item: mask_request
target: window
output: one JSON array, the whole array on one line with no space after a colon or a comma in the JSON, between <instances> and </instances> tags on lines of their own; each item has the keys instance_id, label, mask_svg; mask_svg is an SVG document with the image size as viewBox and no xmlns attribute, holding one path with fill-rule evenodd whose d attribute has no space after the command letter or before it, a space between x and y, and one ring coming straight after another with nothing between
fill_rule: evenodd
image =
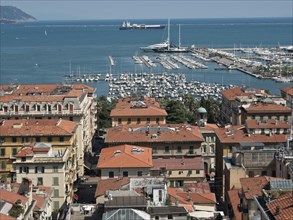
<instances>
[{"instance_id":1,"label":"window","mask_svg":"<svg viewBox=\"0 0 293 220\"><path fill-rule=\"evenodd\" d=\"M52 142L52 137L48 137L47 140L48 142Z\"/></svg>"},{"instance_id":2,"label":"window","mask_svg":"<svg viewBox=\"0 0 293 220\"><path fill-rule=\"evenodd\" d=\"M27 137L22 137L22 143L26 143L27 141Z\"/></svg>"},{"instance_id":3,"label":"window","mask_svg":"<svg viewBox=\"0 0 293 220\"><path fill-rule=\"evenodd\" d=\"M35 167L35 173L44 173L44 167L40 166L36 166L38 167Z\"/></svg>"},{"instance_id":4,"label":"window","mask_svg":"<svg viewBox=\"0 0 293 220\"><path fill-rule=\"evenodd\" d=\"M115 172L111 171L109 173L109 178L114 178L114 173Z\"/></svg>"},{"instance_id":5,"label":"window","mask_svg":"<svg viewBox=\"0 0 293 220\"><path fill-rule=\"evenodd\" d=\"M53 204L53 206L55 210L59 209L59 201L54 201Z\"/></svg>"},{"instance_id":6,"label":"window","mask_svg":"<svg viewBox=\"0 0 293 220\"><path fill-rule=\"evenodd\" d=\"M61 112L62 110L62 105L59 104L58 107L58 112Z\"/></svg>"},{"instance_id":7,"label":"window","mask_svg":"<svg viewBox=\"0 0 293 220\"><path fill-rule=\"evenodd\" d=\"M210 145L210 153L214 154L215 152L215 147L212 143L212 145Z\"/></svg>"},{"instance_id":8,"label":"window","mask_svg":"<svg viewBox=\"0 0 293 220\"><path fill-rule=\"evenodd\" d=\"M41 109L40 105L35 106L37 107L37 111L41 111Z\"/></svg>"},{"instance_id":9,"label":"window","mask_svg":"<svg viewBox=\"0 0 293 220\"><path fill-rule=\"evenodd\" d=\"M169 150L169 146L165 146L165 153L169 153L170 149Z\"/></svg>"},{"instance_id":10,"label":"window","mask_svg":"<svg viewBox=\"0 0 293 220\"><path fill-rule=\"evenodd\" d=\"M137 176L142 176L142 171L138 171L137 174Z\"/></svg>"},{"instance_id":11,"label":"window","mask_svg":"<svg viewBox=\"0 0 293 220\"><path fill-rule=\"evenodd\" d=\"M37 185L43 185L43 178L42 177L38 177L37 180Z\"/></svg>"},{"instance_id":12,"label":"window","mask_svg":"<svg viewBox=\"0 0 293 220\"><path fill-rule=\"evenodd\" d=\"M128 177L128 171L123 171L123 177Z\"/></svg>"},{"instance_id":13,"label":"window","mask_svg":"<svg viewBox=\"0 0 293 220\"><path fill-rule=\"evenodd\" d=\"M161 218L159 216L155 216L155 220L159 220Z\"/></svg>"},{"instance_id":14,"label":"window","mask_svg":"<svg viewBox=\"0 0 293 220\"><path fill-rule=\"evenodd\" d=\"M140 124L141 122L141 118L137 118L137 124Z\"/></svg>"},{"instance_id":15,"label":"window","mask_svg":"<svg viewBox=\"0 0 293 220\"><path fill-rule=\"evenodd\" d=\"M128 118L127 120L127 124L131 124L131 118Z\"/></svg>"},{"instance_id":16,"label":"window","mask_svg":"<svg viewBox=\"0 0 293 220\"><path fill-rule=\"evenodd\" d=\"M69 118L70 121L73 121L73 117L71 115Z\"/></svg>"},{"instance_id":17,"label":"window","mask_svg":"<svg viewBox=\"0 0 293 220\"><path fill-rule=\"evenodd\" d=\"M20 167L20 173L29 173L29 167Z\"/></svg>"},{"instance_id":18,"label":"window","mask_svg":"<svg viewBox=\"0 0 293 220\"><path fill-rule=\"evenodd\" d=\"M174 180L170 180L170 187L174 187Z\"/></svg>"},{"instance_id":19,"label":"window","mask_svg":"<svg viewBox=\"0 0 293 220\"><path fill-rule=\"evenodd\" d=\"M53 184L54 186L58 186L59 184L59 178L57 177L53 177Z\"/></svg>"},{"instance_id":20,"label":"window","mask_svg":"<svg viewBox=\"0 0 293 220\"><path fill-rule=\"evenodd\" d=\"M119 125L122 124L122 119L120 118L118 118L118 123Z\"/></svg>"},{"instance_id":21,"label":"window","mask_svg":"<svg viewBox=\"0 0 293 220\"><path fill-rule=\"evenodd\" d=\"M159 202L162 202L162 190L159 190Z\"/></svg>"},{"instance_id":22,"label":"window","mask_svg":"<svg viewBox=\"0 0 293 220\"><path fill-rule=\"evenodd\" d=\"M188 176L190 176L192 174L192 170L189 170L188 172Z\"/></svg>"},{"instance_id":23,"label":"window","mask_svg":"<svg viewBox=\"0 0 293 220\"><path fill-rule=\"evenodd\" d=\"M74 104L69 104L69 110L72 114L73 112L74 106L72 105Z\"/></svg>"},{"instance_id":24,"label":"window","mask_svg":"<svg viewBox=\"0 0 293 220\"><path fill-rule=\"evenodd\" d=\"M30 106L28 105L25 106L25 111L28 112L29 112L30 108Z\"/></svg>"},{"instance_id":25,"label":"window","mask_svg":"<svg viewBox=\"0 0 293 220\"><path fill-rule=\"evenodd\" d=\"M261 174L261 176L266 176L267 175L267 171L262 171Z\"/></svg>"},{"instance_id":26,"label":"window","mask_svg":"<svg viewBox=\"0 0 293 220\"><path fill-rule=\"evenodd\" d=\"M6 161L1 161L1 170L6 170Z\"/></svg>"},{"instance_id":27,"label":"window","mask_svg":"<svg viewBox=\"0 0 293 220\"><path fill-rule=\"evenodd\" d=\"M156 118L156 123L159 124L160 122L160 118Z\"/></svg>"},{"instance_id":28,"label":"window","mask_svg":"<svg viewBox=\"0 0 293 220\"><path fill-rule=\"evenodd\" d=\"M54 173L58 173L58 166L53 166L53 171Z\"/></svg>"},{"instance_id":29,"label":"window","mask_svg":"<svg viewBox=\"0 0 293 220\"><path fill-rule=\"evenodd\" d=\"M40 137L36 137L36 142L41 142L41 138Z\"/></svg>"},{"instance_id":30,"label":"window","mask_svg":"<svg viewBox=\"0 0 293 220\"><path fill-rule=\"evenodd\" d=\"M168 217L168 219L173 219L173 216L169 214Z\"/></svg>"},{"instance_id":31,"label":"window","mask_svg":"<svg viewBox=\"0 0 293 220\"><path fill-rule=\"evenodd\" d=\"M196 174L200 174L200 170L196 170Z\"/></svg>"},{"instance_id":32,"label":"window","mask_svg":"<svg viewBox=\"0 0 293 220\"><path fill-rule=\"evenodd\" d=\"M54 197L59 197L59 190L58 189L54 189Z\"/></svg>"},{"instance_id":33,"label":"window","mask_svg":"<svg viewBox=\"0 0 293 220\"><path fill-rule=\"evenodd\" d=\"M177 153L181 153L182 151L182 147L181 146L177 146Z\"/></svg>"},{"instance_id":34,"label":"window","mask_svg":"<svg viewBox=\"0 0 293 220\"><path fill-rule=\"evenodd\" d=\"M183 172L184 171L178 171L178 173L180 176Z\"/></svg>"},{"instance_id":35,"label":"window","mask_svg":"<svg viewBox=\"0 0 293 220\"><path fill-rule=\"evenodd\" d=\"M189 154L194 154L193 146L190 146L189 149Z\"/></svg>"},{"instance_id":36,"label":"window","mask_svg":"<svg viewBox=\"0 0 293 220\"><path fill-rule=\"evenodd\" d=\"M1 149L0 153L1 151L0 156L5 156L5 148L1 148Z\"/></svg>"},{"instance_id":37,"label":"window","mask_svg":"<svg viewBox=\"0 0 293 220\"><path fill-rule=\"evenodd\" d=\"M168 172L168 175L172 175L172 171L170 169Z\"/></svg>"},{"instance_id":38,"label":"window","mask_svg":"<svg viewBox=\"0 0 293 220\"><path fill-rule=\"evenodd\" d=\"M60 142L64 142L64 137L60 137L59 140Z\"/></svg>"},{"instance_id":39,"label":"window","mask_svg":"<svg viewBox=\"0 0 293 220\"><path fill-rule=\"evenodd\" d=\"M206 145L202 145L202 153L206 153Z\"/></svg>"},{"instance_id":40,"label":"window","mask_svg":"<svg viewBox=\"0 0 293 220\"><path fill-rule=\"evenodd\" d=\"M17 142L17 138L15 137L13 137L12 140L13 143L16 143Z\"/></svg>"},{"instance_id":41,"label":"window","mask_svg":"<svg viewBox=\"0 0 293 220\"><path fill-rule=\"evenodd\" d=\"M157 152L157 147L155 145L153 148L153 154L156 154Z\"/></svg>"},{"instance_id":42,"label":"window","mask_svg":"<svg viewBox=\"0 0 293 220\"><path fill-rule=\"evenodd\" d=\"M147 118L147 124L151 123L150 122L150 118Z\"/></svg>"}]
</instances>

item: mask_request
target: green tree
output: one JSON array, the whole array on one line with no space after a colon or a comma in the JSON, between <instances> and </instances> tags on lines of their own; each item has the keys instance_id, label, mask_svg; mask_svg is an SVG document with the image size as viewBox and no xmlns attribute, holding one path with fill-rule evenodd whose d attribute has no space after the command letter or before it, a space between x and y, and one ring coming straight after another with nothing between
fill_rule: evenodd
<instances>
[{"instance_id":1,"label":"green tree","mask_svg":"<svg viewBox=\"0 0 293 220\"><path fill-rule=\"evenodd\" d=\"M108 128L112 126L111 122L110 113L113 108L114 108L115 102L108 102L105 96L99 96L97 100L97 121L98 129L100 130L106 128Z\"/></svg>"},{"instance_id":2,"label":"green tree","mask_svg":"<svg viewBox=\"0 0 293 220\"><path fill-rule=\"evenodd\" d=\"M184 106L180 101L174 100L170 100L166 106L166 108L165 108L168 114L167 118L166 119L167 123L175 123L173 124L183 123L187 122L187 117L186 119L187 113L187 112Z\"/></svg>"}]
</instances>

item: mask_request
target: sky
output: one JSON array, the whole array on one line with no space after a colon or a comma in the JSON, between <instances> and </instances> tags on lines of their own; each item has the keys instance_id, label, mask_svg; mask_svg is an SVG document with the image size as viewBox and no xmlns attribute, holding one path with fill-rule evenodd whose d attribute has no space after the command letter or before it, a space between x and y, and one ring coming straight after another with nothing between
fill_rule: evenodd
<instances>
[{"instance_id":1,"label":"sky","mask_svg":"<svg viewBox=\"0 0 293 220\"><path fill-rule=\"evenodd\" d=\"M102 19L130 19L183 18L229 18L264 17L293 17L293 0L127 0L66 0L1 0L1 6L5 5L14 6L33 16L39 20L79 20Z\"/></svg>"}]
</instances>

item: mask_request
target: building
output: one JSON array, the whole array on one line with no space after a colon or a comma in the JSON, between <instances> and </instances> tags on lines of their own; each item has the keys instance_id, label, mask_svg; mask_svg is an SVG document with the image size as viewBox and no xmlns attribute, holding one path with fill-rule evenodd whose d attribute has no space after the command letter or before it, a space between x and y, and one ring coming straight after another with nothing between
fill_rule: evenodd
<instances>
[{"instance_id":1,"label":"building","mask_svg":"<svg viewBox=\"0 0 293 220\"><path fill-rule=\"evenodd\" d=\"M276 149L276 147L286 144L287 138L285 134L276 134L272 135L268 134L252 134L248 133L245 126L227 126L224 128L220 128L216 130L217 139L216 140L216 167L217 167L216 171L216 175L217 195L219 199L222 195L223 191L226 187L224 186L226 177L223 172L224 168L223 156L224 157L232 158L232 151L233 147L239 147L242 143L246 143L246 146L249 142L250 147L257 147L260 143L263 144L264 148L269 149ZM261 155L251 153L247 152L246 155L250 157L257 156Z\"/></svg>"},{"instance_id":2,"label":"building","mask_svg":"<svg viewBox=\"0 0 293 220\"><path fill-rule=\"evenodd\" d=\"M64 204L69 204L73 202L74 192L74 183L77 179L76 172L77 167L76 165L76 161L74 161L74 155L71 154L71 149L53 149L52 145L47 143L37 143L31 146L24 147L15 155L16 159L13 163L15 168L16 176L16 182L20 182L24 177L31 179L33 186L38 186L43 185L52 187L52 211L60 208Z\"/></svg>"},{"instance_id":3,"label":"building","mask_svg":"<svg viewBox=\"0 0 293 220\"><path fill-rule=\"evenodd\" d=\"M293 86L285 86L287 87L282 87L280 90L282 98L284 98L287 102L287 106L291 107L292 104L291 104L293 100Z\"/></svg>"},{"instance_id":4,"label":"building","mask_svg":"<svg viewBox=\"0 0 293 220\"><path fill-rule=\"evenodd\" d=\"M60 120L46 119L41 120L35 119L19 119L17 120L2 120L0 124L0 164L1 168L0 171L2 181L16 181L16 170L14 169L13 162L16 161L16 156L21 149L28 146L35 146L34 143L49 143L53 151L63 150L62 151L67 149L72 158L73 162L76 162L78 157L83 153L79 151L78 144L78 130L79 128L76 122L59 119ZM76 170L83 169L83 164L79 163Z\"/></svg>"},{"instance_id":5,"label":"building","mask_svg":"<svg viewBox=\"0 0 293 220\"><path fill-rule=\"evenodd\" d=\"M290 125L289 121L280 120L272 119L254 120L248 119L245 121L245 125L249 134L266 134L270 135L279 134L289 134L290 132Z\"/></svg>"},{"instance_id":6,"label":"building","mask_svg":"<svg viewBox=\"0 0 293 220\"><path fill-rule=\"evenodd\" d=\"M23 178L21 184L6 184L0 186L0 218L5 220L14 219L51 219L52 212L51 207L51 198L52 190L50 187L38 186L33 186L30 180L26 178Z\"/></svg>"},{"instance_id":7,"label":"building","mask_svg":"<svg viewBox=\"0 0 293 220\"><path fill-rule=\"evenodd\" d=\"M79 136L80 142L78 146L80 150L79 164L83 164L84 157L83 152L87 151L91 152L92 148L92 140L96 127L96 103L94 94L95 90L94 88L80 84L71 85L53 84L34 84L32 85L4 85L0 87L0 118L7 120L28 119L54 119L56 120L60 118L76 122L81 132ZM83 176L83 169L79 169L79 175Z\"/></svg>"},{"instance_id":8,"label":"building","mask_svg":"<svg viewBox=\"0 0 293 220\"><path fill-rule=\"evenodd\" d=\"M291 202L291 208L289 204L283 203L285 207L287 206L288 210L276 210L277 206L273 206L282 203L279 199L282 199L283 195L289 193L289 197L292 198L292 194L293 184L292 180L278 179L266 176L260 176L262 177L244 178L240 178L241 185L241 189L239 193L240 202L239 207L242 215L242 219L245 220L251 219L255 216L259 216L259 218L264 219L290 219L286 217L292 215L293 211ZM281 218L285 217L287 218Z\"/></svg>"},{"instance_id":9,"label":"building","mask_svg":"<svg viewBox=\"0 0 293 220\"><path fill-rule=\"evenodd\" d=\"M204 140L202 135L200 132L198 127L189 125L181 124L177 125L173 124L167 125L129 126L124 126L114 127L109 129L105 138L105 143L111 146L115 146L123 144L129 144L143 146L152 148L153 158L161 157L188 156L201 156L201 144Z\"/></svg>"},{"instance_id":10,"label":"building","mask_svg":"<svg viewBox=\"0 0 293 220\"><path fill-rule=\"evenodd\" d=\"M153 159L153 167L151 170L151 176L158 176L162 175L165 176L168 186L173 187L183 187L184 184L188 183L192 183L196 181L200 182L204 180L206 176L205 175L202 158L201 157L181 158L176 158L157 158Z\"/></svg>"},{"instance_id":11,"label":"building","mask_svg":"<svg viewBox=\"0 0 293 220\"><path fill-rule=\"evenodd\" d=\"M149 207L148 210L149 215L150 213L151 218L150 218L151 220L164 219L184 220L188 219L187 218L188 211L183 207L177 206L162 206L160 207Z\"/></svg>"},{"instance_id":12,"label":"building","mask_svg":"<svg viewBox=\"0 0 293 220\"><path fill-rule=\"evenodd\" d=\"M111 111L110 116L112 120L112 126L114 127L120 125L144 125L151 124L149 125L160 124L166 124L166 119L167 113L164 109L160 108L159 103L153 98L148 97L132 98L120 98L117 102L115 108Z\"/></svg>"},{"instance_id":13,"label":"building","mask_svg":"<svg viewBox=\"0 0 293 220\"><path fill-rule=\"evenodd\" d=\"M240 107L243 105L249 105L250 103L254 103L258 102L259 99L267 96L268 94L263 90L241 87L234 87L234 88L222 91L221 116L223 123L225 124L229 123L233 125L239 125L243 121L241 118L241 114Z\"/></svg>"},{"instance_id":14,"label":"building","mask_svg":"<svg viewBox=\"0 0 293 220\"><path fill-rule=\"evenodd\" d=\"M97 167L101 172L101 179L114 178L129 177L146 176L150 176L150 170L153 166L152 155L152 149L144 147L127 145L121 145L116 147L106 148L102 149Z\"/></svg>"}]
</instances>

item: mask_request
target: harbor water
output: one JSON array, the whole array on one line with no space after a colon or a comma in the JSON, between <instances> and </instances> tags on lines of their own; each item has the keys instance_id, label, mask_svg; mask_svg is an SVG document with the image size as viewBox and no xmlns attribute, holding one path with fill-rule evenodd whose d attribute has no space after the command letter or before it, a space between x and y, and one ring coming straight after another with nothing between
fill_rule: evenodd
<instances>
[{"instance_id":1,"label":"harbor water","mask_svg":"<svg viewBox=\"0 0 293 220\"><path fill-rule=\"evenodd\" d=\"M242 85L270 90L273 94L279 94L279 88L291 83L278 83L270 79L258 79L236 70L228 70L214 71L218 64L206 61L207 69L189 69L183 66L175 70L166 70L159 64L152 68L148 68L144 65L134 63L132 56L137 55L146 55L156 62L158 54L150 52L143 52L138 48L166 40L167 29L132 30L122 31L118 29L123 20L93 20L91 21L44 21L16 24L1 24L1 66L0 85L18 82L23 84L40 83L64 83L64 75L68 75L70 71L74 74L86 74L95 73L106 74L110 72L110 66L109 55L113 58L114 64L111 68L111 74L132 73L182 73L186 75L187 81L196 81L232 85ZM254 19L171 19L171 41L178 45L178 27L181 26L181 46L188 46L194 45L201 48L234 48L275 47L279 45L292 45L292 18L262 18ZM96 87L97 95L108 95L108 85L106 81L85 82L91 86ZM167 20L134 20L130 22L149 24L167 24Z\"/></svg>"}]
</instances>

